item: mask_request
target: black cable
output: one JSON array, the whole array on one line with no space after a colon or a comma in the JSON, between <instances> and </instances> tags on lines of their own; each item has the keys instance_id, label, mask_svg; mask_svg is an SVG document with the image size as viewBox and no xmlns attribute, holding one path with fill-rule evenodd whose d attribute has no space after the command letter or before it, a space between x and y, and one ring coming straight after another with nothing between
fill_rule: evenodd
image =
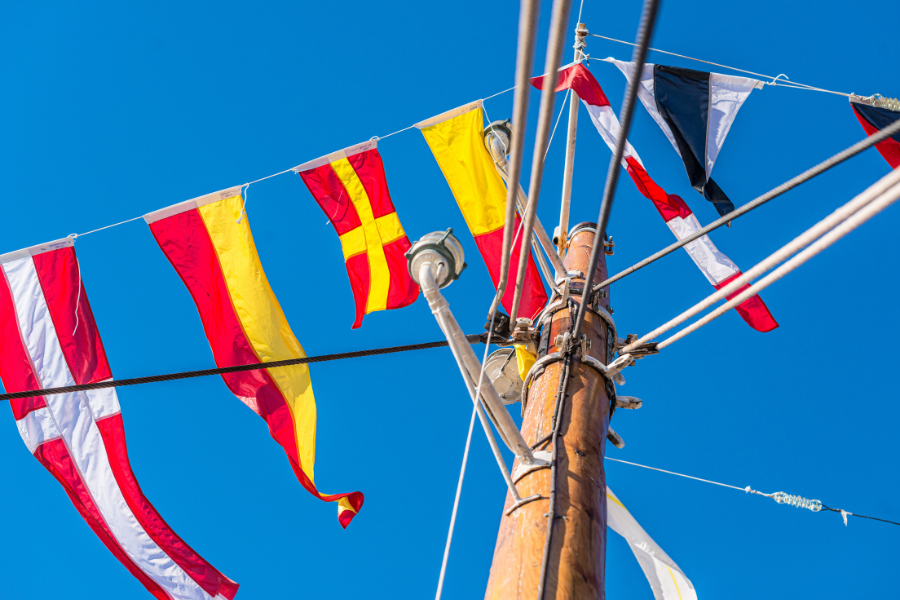
<instances>
[{"instance_id":1,"label":"black cable","mask_svg":"<svg viewBox=\"0 0 900 600\"><path fill-rule=\"evenodd\" d=\"M435 348L448 346L448 341L443 341L424 343L365 350L285 360L183 372L93 383L62 387L8 393L0 395L0 401L99 389L119 387L223 374L322 362ZM466 335L470 344L483 343L487 341L487 334ZM494 343L507 341L494 339Z\"/></svg>"},{"instance_id":2,"label":"black cable","mask_svg":"<svg viewBox=\"0 0 900 600\"><path fill-rule=\"evenodd\" d=\"M847 512L846 514L849 516L853 516L883 522L900 526L900 522L896 522L884 519L868 516ZM822 509L834 512L840 513L843 512L839 509L832 508L822 505Z\"/></svg>"},{"instance_id":3,"label":"black cable","mask_svg":"<svg viewBox=\"0 0 900 600\"><path fill-rule=\"evenodd\" d=\"M621 120L621 128L614 153L610 163L598 218L596 235L585 279L584 292L586 296L582 298L576 318L574 329L574 340L580 340L583 323L593 289L594 274L603 250L603 241L613 202L623 155L633 117L640 77L645 63L659 8L659 0L645 0L636 40L636 48L631 59L635 64L635 68L629 81L620 114Z\"/></svg>"},{"instance_id":4,"label":"black cable","mask_svg":"<svg viewBox=\"0 0 900 600\"><path fill-rule=\"evenodd\" d=\"M747 203L688 236L598 284L594 285L592 291L594 293L682 247L760 206L839 164L895 134L900 132L900 119L887 127L853 145L766 193Z\"/></svg>"}]
</instances>

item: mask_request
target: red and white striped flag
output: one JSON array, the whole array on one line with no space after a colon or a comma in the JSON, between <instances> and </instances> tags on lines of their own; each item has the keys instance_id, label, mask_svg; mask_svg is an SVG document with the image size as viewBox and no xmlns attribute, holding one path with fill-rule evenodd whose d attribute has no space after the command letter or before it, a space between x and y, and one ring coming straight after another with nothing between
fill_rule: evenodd
<instances>
[{"instance_id":1,"label":"red and white striped flag","mask_svg":"<svg viewBox=\"0 0 900 600\"><path fill-rule=\"evenodd\" d=\"M642 195L651 200L658 211L675 236L680 240L701 229L699 222L685 202L678 195L669 195L650 178L634 148L626 141L622 163ZM584 103L597 130L613 152L621 134L620 124L608 100L599 84L590 72L580 63L559 71L556 91L572 89ZM738 267L715 246L708 236L704 235L684 246L696 265L716 289L720 289L742 274ZM765 332L775 329L779 326L760 297L752 296L734 308L754 330ZM536 77L531 80L535 88L542 89L543 77ZM732 299L750 285L746 285L726 297Z\"/></svg>"},{"instance_id":2,"label":"red and white striped flag","mask_svg":"<svg viewBox=\"0 0 900 600\"><path fill-rule=\"evenodd\" d=\"M79 513L115 557L159 600L182 600L233 599L239 586L216 570L175 534L144 496L129 464L121 412L114 388L10 400L21 437L34 456L61 483ZM7 392L23 391L86 384L113 378L81 278L72 239L66 239L0 256L0 375Z\"/></svg>"}]
</instances>

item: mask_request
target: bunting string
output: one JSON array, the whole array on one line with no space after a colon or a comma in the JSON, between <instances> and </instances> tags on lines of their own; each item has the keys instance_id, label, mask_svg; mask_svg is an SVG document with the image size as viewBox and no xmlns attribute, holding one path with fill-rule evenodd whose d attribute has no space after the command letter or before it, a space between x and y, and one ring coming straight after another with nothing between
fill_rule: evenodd
<instances>
[{"instance_id":1,"label":"bunting string","mask_svg":"<svg viewBox=\"0 0 900 600\"><path fill-rule=\"evenodd\" d=\"M649 48L649 50L726 69L768 79L771 81L763 82L767 85L822 92L846 97L850 97L852 94L829 90L789 80L788 76L784 74L780 74L777 76L771 76L725 65L691 57L655 48ZM632 46L636 44L597 34L589 33L586 35ZM598 59L605 62L609 62L609 59Z\"/></svg>"}]
</instances>

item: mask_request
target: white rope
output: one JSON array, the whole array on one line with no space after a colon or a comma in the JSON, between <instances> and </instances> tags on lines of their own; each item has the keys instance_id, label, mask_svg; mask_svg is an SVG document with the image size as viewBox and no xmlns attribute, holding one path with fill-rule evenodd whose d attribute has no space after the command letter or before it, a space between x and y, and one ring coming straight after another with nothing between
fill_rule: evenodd
<instances>
[{"instance_id":1,"label":"white rope","mask_svg":"<svg viewBox=\"0 0 900 600\"><path fill-rule=\"evenodd\" d=\"M481 400L481 393L487 359L495 323L496 311L494 311L491 317L482 363L476 388L474 405L469 427L459 479L457 488L446 542L435 600L440 600L442 592L458 509L468 458L473 431L475 417Z\"/></svg>"},{"instance_id":2,"label":"white rope","mask_svg":"<svg viewBox=\"0 0 900 600\"><path fill-rule=\"evenodd\" d=\"M440 600L449 556L462 488L464 480L477 410L477 403L473 408L468 431L465 447L452 513L441 567L436 595L436 600Z\"/></svg>"},{"instance_id":3,"label":"white rope","mask_svg":"<svg viewBox=\"0 0 900 600\"><path fill-rule=\"evenodd\" d=\"M622 349L623 354L641 345L674 328L737 290L744 285L773 268L810 244L875 200L878 196L900 181L900 170L895 170L883 178L786 245L722 288L691 308Z\"/></svg>"},{"instance_id":4,"label":"white rope","mask_svg":"<svg viewBox=\"0 0 900 600\"><path fill-rule=\"evenodd\" d=\"M879 188L892 183L891 187L866 204L852 215L771 273L708 315L660 343L657 348L662 349L714 320L729 310L763 290L823 251L895 202L900 198L900 170L895 170L869 189ZM865 198L865 192L856 198ZM808 235L808 231L797 240ZM783 249L772 256L782 253Z\"/></svg>"},{"instance_id":5,"label":"white rope","mask_svg":"<svg viewBox=\"0 0 900 600\"><path fill-rule=\"evenodd\" d=\"M772 81L763 82L768 85L823 92L848 97L852 96L850 94L828 90L792 81L785 74L781 74L775 77L708 61L687 56L654 48L648 48L649 50L698 62L743 73L765 78ZM636 46L633 43L604 36L592 33L588 33L587 35L631 46ZM779 82L780 78L787 80L787 84ZM608 63L610 59L599 59Z\"/></svg>"},{"instance_id":6,"label":"white rope","mask_svg":"<svg viewBox=\"0 0 900 600\"><path fill-rule=\"evenodd\" d=\"M754 490L750 486L740 487L705 479L666 470L636 463L604 456L605 460L610 460L647 469L674 475L681 477L708 483L724 487L768 497L772 497L772 494L767 494Z\"/></svg>"},{"instance_id":7,"label":"white rope","mask_svg":"<svg viewBox=\"0 0 900 600\"><path fill-rule=\"evenodd\" d=\"M568 99L572 88L568 88L565 95L563 102L560 107L560 110L555 124L549 140L547 146L543 160L545 162L547 157L549 153L550 148L561 118L562 114L564 110L568 104Z\"/></svg>"}]
</instances>

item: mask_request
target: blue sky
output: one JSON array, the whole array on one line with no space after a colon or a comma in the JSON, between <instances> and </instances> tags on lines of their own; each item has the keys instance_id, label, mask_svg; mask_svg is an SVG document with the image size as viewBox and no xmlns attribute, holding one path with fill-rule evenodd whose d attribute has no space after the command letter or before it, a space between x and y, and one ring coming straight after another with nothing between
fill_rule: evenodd
<instances>
[{"instance_id":1,"label":"blue sky","mask_svg":"<svg viewBox=\"0 0 900 600\"><path fill-rule=\"evenodd\" d=\"M351 0L343 3L8 3L2 7L4 93L0 99L0 171L4 196L1 253L82 232L273 173L507 88L514 72L517 8L511 2L375 3ZM316 365L312 371L318 405L317 483L325 492L364 491L366 506L347 531L340 530L333 509L303 491L264 425L214 377L120 390L132 465L148 498L181 536L220 570L243 585L237 598L312 597L420 598L434 594L471 407L449 352L445 349ZM628 445L608 455L767 492L785 490L854 512L898 520L895 359L897 285L891 273L899 215L893 208L762 294L782 328L757 334L732 313L629 371L625 393L644 399L644 409L616 416L614 425ZM643 526L692 579L701 598L816 597L885 597L895 593L896 526L803 511L739 492L607 462L608 483ZM900 6L880 0L868 11L848 10L843 3L760 1L750 5L697 0L663 5L653 46L843 92L900 96L890 50ZM250 187L248 213L262 262L295 333L310 355L441 339L423 299L405 309L366 316L362 329L351 331L353 304L337 237L297 176L288 174ZM193 304L142 220L81 238L77 244L84 280L116 378L210 367L214 362ZM91 533L56 482L26 451L7 407L0 432L1 598L137 598L150 597ZM715 180L740 205L864 137L844 97L768 87L754 93L741 111L716 164ZM422 134L413 129L380 143L394 204L411 239L448 226L459 232L471 266L445 293L465 330L480 332L491 297L490 280ZM720 248L745 270L888 172L888 163L871 150L711 235ZM505 491L483 435L476 430L443 597L474 598L484 593ZM612 299L620 332L644 333L713 291L681 251L613 286ZM609 230L618 242L609 269L622 269L673 241L657 213L625 178L621 180ZM684 197L704 224L717 215L689 186L681 161L641 107L630 139L659 185ZM595 220L610 154L581 110L571 222ZM610 533L606 583L609 597L653 598L628 545ZM583 19L592 32L633 40L640 5L586 0ZM539 214L550 229L557 220L564 147L559 133L548 156ZM613 66L592 60L591 67L618 112L625 80ZM590 37L589 54L629 59L631 48ZM485 103L492 119L510 117L512 93ZM537 65L543 65L551 2L543 3ZM696 64L651 52L650 61L698 69Z\"/></svg>"}]
</instances>

